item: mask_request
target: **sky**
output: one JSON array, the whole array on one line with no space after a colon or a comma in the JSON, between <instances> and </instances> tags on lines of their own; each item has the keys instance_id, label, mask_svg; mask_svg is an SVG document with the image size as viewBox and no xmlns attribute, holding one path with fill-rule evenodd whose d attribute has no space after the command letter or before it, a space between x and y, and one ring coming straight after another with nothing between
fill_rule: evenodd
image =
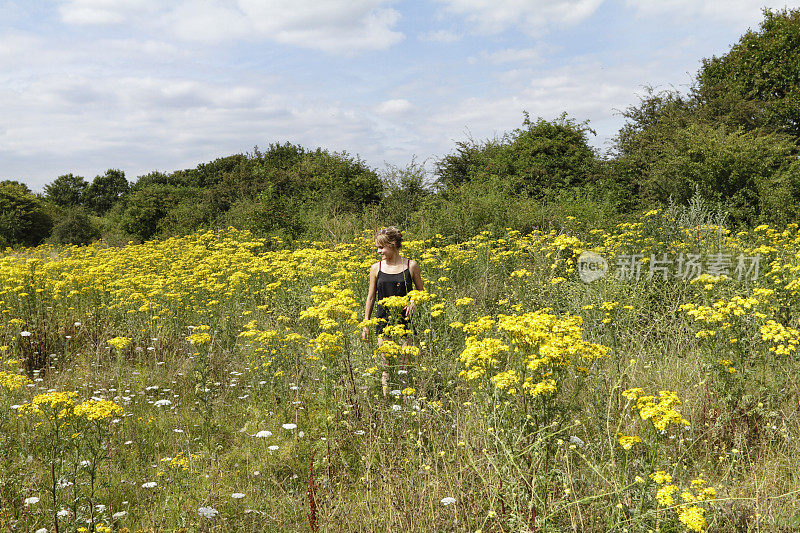
<instances>
[{"instance_id":1,"label":"sky","mask_svg":"<svg viewBox=\"0 0 800 533\"><path fill-rule=\"evenodd\" d=\"M458 141L492 139L521 126L524 113L551 121L565 112L570 119L587 123L596 133L588 140L601 154L607 152L624 120L619 111L637 103L646 86L687 91L703 58L722 55L748 30L758 28L763 8L799 7L785 2L734 0L445 0L414 1L349 0L0 0L0 179L17 179L37 192L61 174L72 173L90 179L110 168L123 169L129 181L154 170L167 172L194 167L217 158L287 142L357 156L379 172L416 162L428 166L454 150Z\"/></svg>"}]
</instances>

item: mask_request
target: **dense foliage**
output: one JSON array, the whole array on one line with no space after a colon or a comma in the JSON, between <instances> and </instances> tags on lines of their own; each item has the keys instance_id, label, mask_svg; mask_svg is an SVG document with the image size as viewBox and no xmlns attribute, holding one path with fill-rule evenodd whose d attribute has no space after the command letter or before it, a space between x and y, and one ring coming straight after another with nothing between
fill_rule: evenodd
<instances>
[{"instance_id":1,"label":"dense foliage","mask_svg":"<svg viewBox=\"0 0 800 533\"><path fill-rule=\"evenodd\" d=\"M34 245L41 243L49 234L52 227L52 217L41 200L32 194L26 186L14 181L0 182L0 246L5 246L13 244Z\"/></svg>"},{"instance_id":2,"label":"dense foliage","mask_svg":"<svg viewBox=\"0 0 800 533\"><path fill-rule=\"evenodd\" d=\"M775 11L765 10L763 20L758 31L748 31L725 55L704 60L698 76L697 97L708 109L710 113L718 117L730 126L741 127L748 130L762 128L789 134L800 141L800 52L800 9L786 10Z\"/></svg>"},{"instance_id":3,"label":"dense foliage","mask_svg":"<svg viewBox=\"0 0 800 533\"><path fill-rule=\"evenodd\" d=\"M584 124L577 124L564 114L552 123L541 118L533 123L525 113L523 126L497 139L480 143L474 141L458 143L456 152L445 157L436 165L439 182L446 188L453 188L465 182L479 180L493 182L513 181L515 192L523 192L541 198L547 191L558 190L582 185L597 176L599 163L595 154L588 145L586 133L594 133Z\"/></svg>"}]
</instances>

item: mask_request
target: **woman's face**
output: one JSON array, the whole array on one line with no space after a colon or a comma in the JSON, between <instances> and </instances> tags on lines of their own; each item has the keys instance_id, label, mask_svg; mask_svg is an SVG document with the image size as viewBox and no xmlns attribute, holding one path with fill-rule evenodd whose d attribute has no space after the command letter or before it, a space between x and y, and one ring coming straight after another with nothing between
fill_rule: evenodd
<instances>
[{"instance_id":1,"label":"woman's face","mask_svg":"<svg viewBox=\"0 0 800 533\"><path fill-rule=\"evenodd\" d=\"M393 258L397 251L395 246L391 242L384 246L377 242L375 242L377 253L381 256L382 260L387 260Z\"/></svg>"}]
</instances>

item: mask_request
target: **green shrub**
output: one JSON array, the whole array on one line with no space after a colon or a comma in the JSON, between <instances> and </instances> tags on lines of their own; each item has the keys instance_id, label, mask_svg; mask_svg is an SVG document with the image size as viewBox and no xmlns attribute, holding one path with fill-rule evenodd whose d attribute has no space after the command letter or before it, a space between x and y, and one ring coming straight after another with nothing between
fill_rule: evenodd
<instances>
[{"instance_id":1,"label":"green shrub","mask_svg":"<svg viewBox=\"0 0 800 533\"><path fill-rule=\"evenodd\" d=\"M54 243L59 244L76 244L80 245L87 244L98 238L100 235L99 229L93 224L87 212L81 208L75 208L66 210L62 217L57 220L53 228L50 240Z\"/></svg>"},{"instance_id":2,"label":"green shrub","mask_svg":"<svg viewBox=\"0 0 800 533\"><path fill-rule=\"evenodd\" d=\"M0 244L7 246L20 244L28 246L33 246L39 244L49 235L53 225L52 218L45 205L24 186L10 182L1 182L0 187Z\"/></svg>"}]
</instances>

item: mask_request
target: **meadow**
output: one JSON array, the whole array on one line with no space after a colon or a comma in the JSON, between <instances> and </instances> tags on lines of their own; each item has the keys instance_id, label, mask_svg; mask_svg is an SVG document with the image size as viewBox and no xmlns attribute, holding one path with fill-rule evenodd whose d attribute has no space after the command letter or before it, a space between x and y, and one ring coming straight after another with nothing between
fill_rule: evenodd
<instances>
[{"instance_id":1,"label":"meadow","mask_svg":"<svg viewBox=\"0 0 800 533\"><path fill-rule=\"evenodd\" d=\"M460 243L441 235L406 240L402 253L420 262L426 290L385 304L400 309L412 298L417 306L411 333L394 326L382 347L360 338L369 267L376 259L371 230L347 241L286 243L231 229L116 247L103 244L7 249L0 258L0 529L8 531L466 531L470 532L541 531L793 531L800 527L799 327L800 231L797 224L740 231L675 212L649 211L635 221L601 229L569 216L551 231L482 233ZM588 283L579 277L578 260L587 250L609 260L608 274ZM639 279L619 258L641 254ZM380 381L385 369L390 371L390 393L384 397Z\"/></svg>"}]
</instances>

